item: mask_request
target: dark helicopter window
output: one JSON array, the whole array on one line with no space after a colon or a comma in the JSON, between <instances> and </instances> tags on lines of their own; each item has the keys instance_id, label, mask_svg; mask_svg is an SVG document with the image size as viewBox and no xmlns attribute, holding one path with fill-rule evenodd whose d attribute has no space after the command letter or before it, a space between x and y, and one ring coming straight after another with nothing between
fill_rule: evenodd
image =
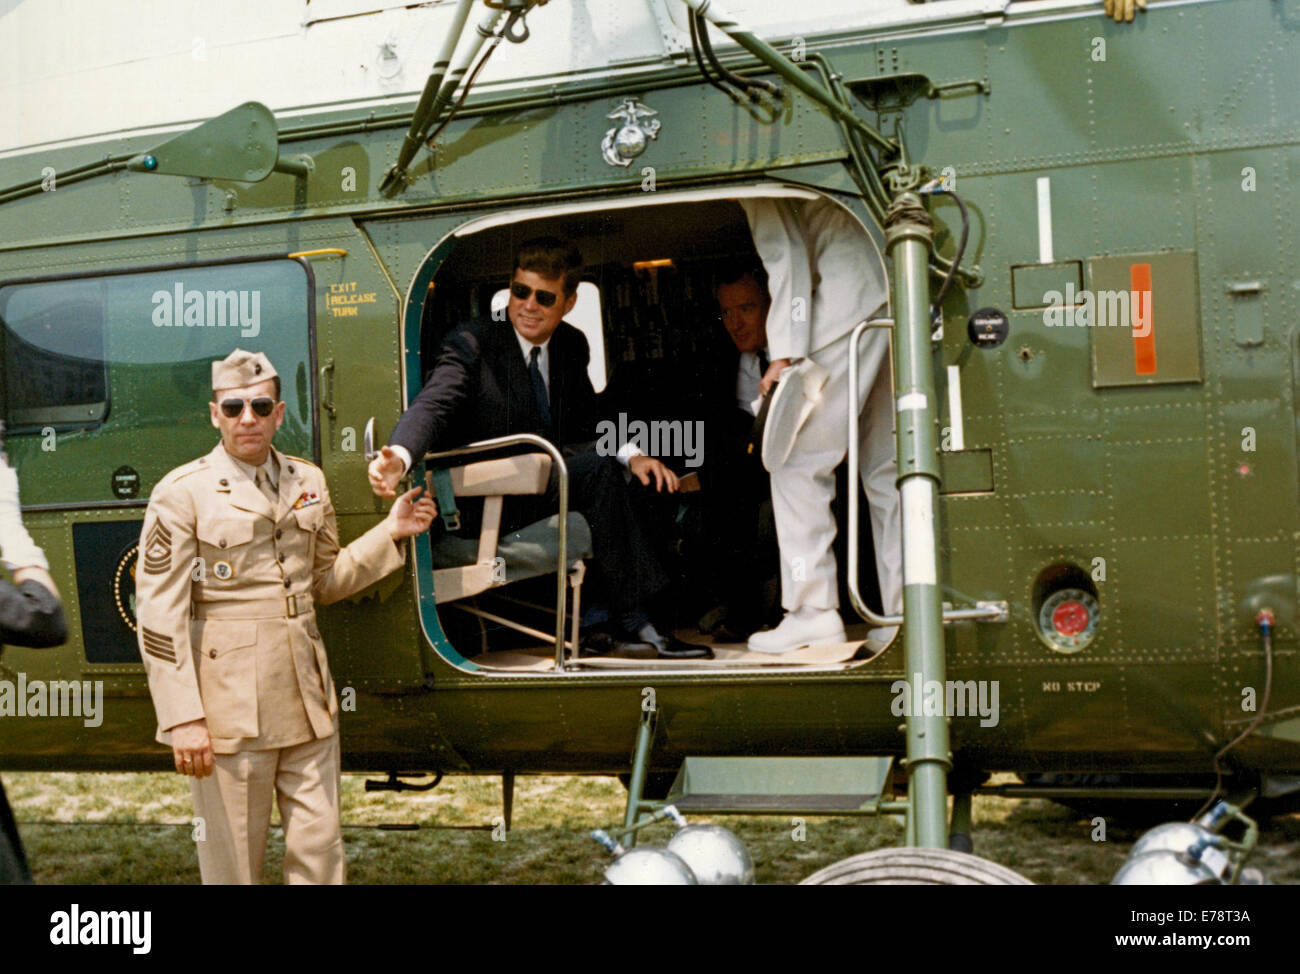
<instances>
[{"instance_id":1,"label":"dark helicopter window","mask_svg":"<svg viewBox=\"0 0 1300 974\"><path fill-rule=\"evenodd\" d=\"M312 328L314 297L310 271L298 261L280 258L180 266L148 271L10 284L0 287L0 338L4 368L1 394L7 451L19 463L25 458L38 480L48 470L48 481L32 492L44 503L89 503L147 499L150 488L168 469L209 452L219 438L209 419L211 362L238 348L265 352L279 371L287 410L275 446L291 454L314 456Z\"/></svg>"},{"instance_id":2,"label":"dark helicopter window","mask_svg":"<svg viewBox=\"0 0 1300 974\"><path fill-rule=\"evenodd\" d=\"M81 280L43 286L23 286L0 289L0 320L3 324L5 422L10 430L34 426L93 425L102 419L107 409L107 370L104 358L104 280Z\"/></svg>"}]
</instances>

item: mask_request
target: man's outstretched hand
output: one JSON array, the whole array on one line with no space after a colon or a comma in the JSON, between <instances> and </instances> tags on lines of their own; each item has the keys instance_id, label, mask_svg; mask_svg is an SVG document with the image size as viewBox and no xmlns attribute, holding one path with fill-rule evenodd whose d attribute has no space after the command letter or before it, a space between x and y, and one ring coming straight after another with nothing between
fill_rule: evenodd
<instances>
[{"instance_id":1,"label":"man's outstretched hand","mask_svg":"<svg viewBox=\"0 0 1300 974\"><path fill-rule=\"evenodd\" d=\"M368 469L368 478L373 491L377 496L391 498L396 496L396 487L405 471L403 461L387 444L370 463Z\"/></svg>"},{"instance_id":2,"label":"man's outstretched hand","mask_svg":"<svg viewBox=\"0 0 1300 974\"><path fill-rule=\"evenodd\" d=\"M398 498L389 512L386 521L390 535L395 541L427 531L437 513L436 503L428 496L418 497L425 489L421 486L416 486Z\"/></svg>"},{"instance_id":3,"label":"man's outstretched hand","mask_svg":"<svg viewBox=\"0 0 1300 974\"><path fill-rule=\"evenodd\" d=\"M788 358L772 359L767 370L760 380L760 396L766 396L771 387L779 380L783 371L791 366L791 360Z\"/></svg>"}]
</instances>

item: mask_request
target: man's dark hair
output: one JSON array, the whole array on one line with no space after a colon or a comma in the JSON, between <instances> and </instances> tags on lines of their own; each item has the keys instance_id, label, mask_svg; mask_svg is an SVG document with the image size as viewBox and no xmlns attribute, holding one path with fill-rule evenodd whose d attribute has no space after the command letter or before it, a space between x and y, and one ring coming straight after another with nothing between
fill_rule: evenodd
<instances>
[{"instance_id":1,"label":"man's dark hair","mask_svg":"<svg viewBox=\"0 0 1300 974\"><path fill-rule=\"evenodd\" d=\"M765 294L768 295L768 274L761 262L745 259L727 261L719 265L715 271L714 294L722 286L736 283L747 276L753 278Z\"/></svg>"},{"instance_id":2,"label":"man's dark hair","mask_svg":"<svg viewBox=\"0 0 1300 974\"><path fill-rule=\"evenodd\" d=\"M543 236L523 242L516 251L514 269L530 271L549 278L563 277L566 294L574 293L579 283L583 268L582 256L576 247L554 236Z\"/></svg>"},{"instance_id":3,"label":"man's dark hair","mask_svg":"<svg viewBox=\"0 0 1300 974\"><path fill-rule=\"evenodd\" d=\"M278 402L281 398L281 377L277 374L271 378L274 388L274 397ZM212 390L210 394L212 403L218 402L216 390Z\"/></svg>"}]
</instances>

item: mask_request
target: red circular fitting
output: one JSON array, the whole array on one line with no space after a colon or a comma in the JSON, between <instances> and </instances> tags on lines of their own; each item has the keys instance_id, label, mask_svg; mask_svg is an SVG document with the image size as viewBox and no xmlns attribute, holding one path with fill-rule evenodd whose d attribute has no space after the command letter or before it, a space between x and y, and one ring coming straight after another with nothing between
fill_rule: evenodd
<instances>
[{"instance_id":1,"label":"red circular fitting","mask_svg":"<svg viewBox=\"0 0 1300 974\"><path fill-rule=\"evenodd\" d=\"M1087 607L1078 601L1068 600L1056 607L1052 614L1052 625L1058 633L1065 636L1076 636L1086 630L1089 622L1089 613Z\"/></svg>"}]
</instances>

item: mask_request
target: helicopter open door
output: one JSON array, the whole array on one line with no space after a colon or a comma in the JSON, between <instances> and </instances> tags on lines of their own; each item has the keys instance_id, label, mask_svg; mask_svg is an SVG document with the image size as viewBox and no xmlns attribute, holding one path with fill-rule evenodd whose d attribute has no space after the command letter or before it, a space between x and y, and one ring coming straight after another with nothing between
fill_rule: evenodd
<instances>
[{"instance_id":1,"label":"helicopter open door","mask_svg":"<svg viewBox=\"0 0 1300 974\"><path fill-rule=\"evenodd\" d=\"M599 332L587 331L595 369L603 368L609 378L601 404L618 441L639 429L654 439L652 452L685 475L697 472L701 452L691 438L707 396L720 383L717 365L730 340L719 322L713 286L718 264L740 258L756 261L752 238L737 197L766 195L811 199L819 197L810 189L766 183L547 207L493 214L465 224L429 250L408 296L408 347L419 347L418 377L408 369L408 400L431 369L445 336L469 319L492 315L493 301L509 278L514 246L531 236L554 235L573 240L583 253L587 279L583 284L599 301ZM489 636L485 653L482 627L457 632L450 614L437 612L438 606L493 594L491 585L461 599L421 593L426 633L441 656L465 669L495 671L521 668L521 656L532 656L528 672L605 671L759 667L836 668L857 665L885 648L865 641L867 625L851 628L848 643L810 647L777 657L748 652L743 637L732 644L714 644L716 660L696 661L555 657L554 645L521 645L499 629ZM706 491L686 496L665 522L671 532L677 525L710 517L700 510ZM714 564L681 579L688 599L720 573ZM693 615L685 614L676 635L687 641L700 641ZM879 612L875 572L867 568L862 588ZM435 587L435 567L431 553L427 569L417 573L417 584ZM553 581L538 584L532 603L552 601ZM486 565L481 544L462 543L475 565ZM837 513L842 526L847 519L842 487ZM720 382L735 384L734 371ZM838 563L847 563L842 546Z\"/></svg>"}]
</instances>

